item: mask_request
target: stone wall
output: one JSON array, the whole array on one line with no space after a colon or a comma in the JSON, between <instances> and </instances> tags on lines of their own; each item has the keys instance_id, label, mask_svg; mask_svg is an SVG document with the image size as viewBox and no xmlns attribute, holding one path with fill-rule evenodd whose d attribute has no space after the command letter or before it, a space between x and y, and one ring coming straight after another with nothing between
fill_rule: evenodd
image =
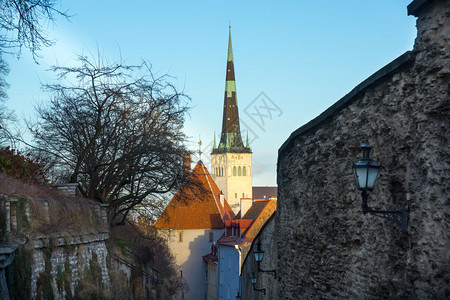
<instances>
[{"instance_id":1,"label":"stone wall","mask_svg":"<svg viewBox=\"0 0 450 300\"><path fill-rule=\"evenodd\" d=\"M449 153L450 121L449 83L450 79L449 33L450 2L442 0L428 1L415 1L409 12L417 17L418 36L413 51L406 53L370 77L318 117L295 131L279 150L278 167L278 206L273 239L277 242L278 255L273 257L279 277L276 293L283 299L314 298L388 298L396 297L431 298L450 298L450 205L449 201L450 157ZM388 210L409 207L408 233L402 233L397 224L385 219L361 213L361 196L354 183L351 165L361 158L360 146L367 135L373 148L371 157L382 166L376 186L369 198L369 205L375 208Z\"/></svg>"},{"instance_id":2,"label":"stone wall","mask_svg":"<svg viewBox=\"0 0 450 300\"><path fill-rule=\"evenodd\" d=\"M74 297L77 291L82 291L81 280L86 276L91 281L97 282L99 291L109 291L110 281L107 263L108 250L106 244L109 237L105 205L82 202L66 199L62 196L58 201L51 199L46 199L33 200L25 196L17 195L0 195L1 228L0 245L0 284L2 288L0 299L21 298L39 299L43 298L70 299ZM91 227L80 224L71 224L71 222L85 222L92 221ZM69 218L73 218L67 223L59 220ZM79 232L82 228L91 230L88 232Z\"/></svg>"},{"instance_id":3,"label":"stone wall","mask_svg":"<svg viewBox=\"0 0 450 300\"><path fill-rule=\"evenodd\" d=\"M34 199L19 195L0 195L0 299L69 299L87 297L121 299L137 293L144 298L149 296L145 293L151 290L155 283L153 270L143 271L121 258L120 250L110 241L106 212L107 206L86 200L78 200L62 197L56 201L52 198ZM84 222L87 224L75 224Z\"/></svg>"},{"instance_id":4,"label":"stone wall","mask_svg":"<svg viewBox=\"0 0 450 300\"><path fill-rule=\"evenodd\" d=\"M87 234L69 237L61 237L54 239L44 238L40 238L34 241L34 248L31 253L32 257L31 272L31 298L36 299L38 294L38 290L44 288L37 283L46 271L46 267L49 268L49 272L53 294L56 299L67 299L69 293L73 298L76 289L82 277L86 275L86 272L92 272L93 265L96 264L100 269L100 274L101 278L100 282L104 285L104 290L109 290L110 281L107 263L108 249L107 251L106 242L109 237L108 232L96 234ZM67 283L64 287L64 272L70 274L66 278Z\"/></svg>"}]
</instances>

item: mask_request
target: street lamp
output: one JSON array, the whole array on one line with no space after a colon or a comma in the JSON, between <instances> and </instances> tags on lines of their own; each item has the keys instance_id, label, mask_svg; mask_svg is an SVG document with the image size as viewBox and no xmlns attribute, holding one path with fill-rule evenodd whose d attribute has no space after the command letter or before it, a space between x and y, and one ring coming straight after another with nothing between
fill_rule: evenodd
<instances>
[{"instance_id":1,"label":"street lamp","mask_svg":"<svg viewBox=\"0 0 450 300\"><path fill-rule=\"evenodd\" d=\"M375 163L370 157L371 146L368 141L368 137L361 147L363 154L363 158L353 165L354 174L357 186L362 192L362 208L363 214L367 213L394 221L400 224L402 232L407 232L407 222L408 208L402 208L398 210L390 211L375 210L367 205L368 196L373 189L375 183L379 173L380 165Z\"/></svg>"},{"instance_id":2,"label":"street lamp","mask_svg":"<svg viewBox=\"0 0 450 300\"><path fill-rule=\"evenodd\" d=\"M253 272L250 278L251 283L253 287L253 290L256 291L263 292L264 296L266 294L266 290L265 288L259 289L255 287L257 279L257 277L256 277L254 272Z\"/></svg>"},{"instance_id":3,"label":"street lamp","mask_svg":"<svg viewBox=\"0 0 450 300\"><path fill-rule=\"evenodd\" d=\"M257 244L257 248L253 250L254 254L255 261L257 262L258 267L258 271L261 272L268 273L274 276L275 280L277 278L276 274L276 270L263 270L260 268L260 264L262 261L264 256L264 252L261 248L261 244L260 240Z\"/></svg>"}]
</instances>

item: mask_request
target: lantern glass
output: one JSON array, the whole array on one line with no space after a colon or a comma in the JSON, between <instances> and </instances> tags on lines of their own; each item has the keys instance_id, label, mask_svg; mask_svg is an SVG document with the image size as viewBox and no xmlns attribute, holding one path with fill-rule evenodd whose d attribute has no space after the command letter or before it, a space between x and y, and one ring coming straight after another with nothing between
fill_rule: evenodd
<instances>
[{"instance_id":1,"label":"lantern glass","mask_svg":"<svg viewBox=\"0 0 450 300\"><path fill-rule=\"evenodd\" d=\"M256 277L254 273L253 272L250 278L252 286L253 285L257 284L256 283L257 278Z\"/></svg>"},{"instance_id":2,"label":"lantern glass","mask_svg":"<svg viewBox=\"0 0 450 300\"><path fill-rule=\"evenodd\" d=\"M363 190L367 189L368 190L372 190L378 176L380 166L372 161L360 161L354 165L354 172L357 185L359 189Z\"/></svg>"},{"instance_id":3,"label":"lantern glass","mask_svg":"<svg viewBox=\"0 0 450 300\"><path fill-rule=\"evenodd\" d=\"M259 244L258 245L257 249L254 250L254 257L256 262L261 262L263 260L264 252L265 251L261 250Z\"/></svg>"}]
</instances>

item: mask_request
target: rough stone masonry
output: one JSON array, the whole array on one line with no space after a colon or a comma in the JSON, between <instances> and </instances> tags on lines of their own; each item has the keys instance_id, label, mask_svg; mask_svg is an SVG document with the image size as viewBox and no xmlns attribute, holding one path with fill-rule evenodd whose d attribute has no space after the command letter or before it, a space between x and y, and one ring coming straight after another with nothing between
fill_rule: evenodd
<instances>
[{"instance_id":1,"label":"rough stone masonry","mask_svg":"<svg viewBox=\"0 0 450 300\"><path fill-rule=\"evenodd\" d=\"M408 7L408 13L417 17L417 36L413 50L404 54L374 74L318 117L295 131L279 150L278 167L278 206L273 237L277 243L277 257L271 257L276 263L278 275L277 294L283 299L316 298L392 298L403 297L423 299L431 298L450 299L450 207L449 203L450 159L449 151L450 123L449 107L450 57L449 45L450 31L450 0L415 0ZM396 223L374 216L361 214L361 193L356 189L351 166L361 158L360 146L367 135L373 148L371 157L382 166L376 186L369 198L369 205L375 208L389 210L409 207L408 233L402 233Z\"/></svg>"}]
</instances>

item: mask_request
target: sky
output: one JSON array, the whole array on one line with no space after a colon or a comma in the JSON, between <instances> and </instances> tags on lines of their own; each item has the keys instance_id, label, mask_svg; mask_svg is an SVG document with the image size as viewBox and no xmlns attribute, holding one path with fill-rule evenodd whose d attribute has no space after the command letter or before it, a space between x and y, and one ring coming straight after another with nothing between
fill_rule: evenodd
<instances>
[{"instance_id":1,"label":"sky","mask_svg":"<svg viewBox=\"0 0 450 300\"><path fill-rule=\"evenodd\" d=\"M248 136L253 153L253 186L276 185L276 163L278 150L291 133L317 116L372 74L405 52L412 49L416 35L415 18L407 15L407 6L412 0L356 0L236 1L149 1L63 0L58 5L72 16L69 21L60 18L45 28L49 37L55 41L55 45L41 50L37 65L27 50L23 50L20 59L13 55L3 57L9 63L10 73L6 79L9 84L7 106L14 111L19 119L34 118L34 105L48 102L49 96L41 90L41 83L55 82L55 76L49 69L52 65L65 66L77 65L76 58L79 54L96 56L98 52L109 61L122 61L127 64L135 64L143 60L151 63L153 72L158 75L169 74L172 82L178 89L191 97L191 109L185 125L189 149L201 152L201 158L208 167L214 134L219 138L222 119L229 23L231 27L238 104L243 138ZM193 163L199 161L200 153L192 155Z\"/></svg>"}]
</instances>

